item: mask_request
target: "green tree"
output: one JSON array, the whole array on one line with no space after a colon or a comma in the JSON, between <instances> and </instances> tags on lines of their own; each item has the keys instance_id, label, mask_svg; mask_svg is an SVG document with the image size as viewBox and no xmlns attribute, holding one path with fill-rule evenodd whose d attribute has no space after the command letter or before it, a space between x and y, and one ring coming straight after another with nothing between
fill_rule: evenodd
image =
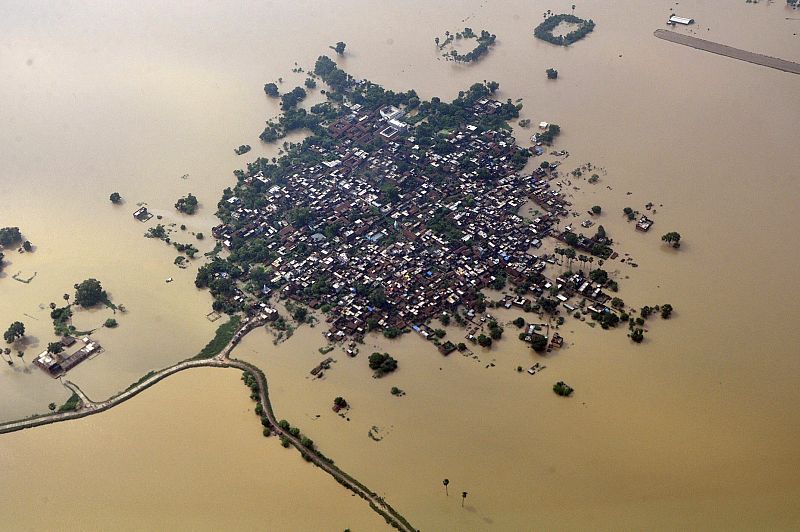
<instances>
[{"instance_id":1,"label":"green tree","mask_svg":"<svg viewBox=\"0 0 800 532\"><path fill-rule=\"evenodd\" d=\"M47 347L47 351L48 353L57 354L63 351L63 344L60 342L50 342Z\"/></svg>"},{"instance_id":2,"label":"green tree","mask_svg":"<svg viewBox=\"0 0 800 532\"><path fill-rule=\"evenodd\" d=\"M340 41L335 44L335 46L330 46L331 49L335 51L338 55L343 55L345 51L346 47L346 43L341 41Z\"/></svg>"},{"instance_id":3,"label":"green tree","mask_svg":"<svg viewBox=\"0 0 800 532\"><path fill-rule=\"evenodd\" d=\"M673 308L671 304L665 304L661 306L661 315L663 319L669 319L673 311Z\"/></svg>"},{"instance_id":4,"label":"green tree","mask_svg":"<svg viewBox=\"0 0 800 532\"><path fill-rule=\"evenodd\" d=\"M94 278L90 278L75 286L76 290L75 297L75 302L79 305L85 308L94 306L106 298L106 294L100 282Z\"/></svg>"},{"instance_id":5,"label":"green tree","mask_svg":"<svg viewBox=\"0 0 800 532\"><path fill-rule=\"evenodd\" d=\"M6 227L0 229L0 245L6 247L12 245L21 241L22 237L18 227Z\"/></svg>"},{"instance_id":6,"label":"green tree","mask_svg":"<svg viewBox=\"0 0 800 532\"><path fill-rule=\"evenodd\" d=\"M532 336L531 345L534 350L535 351L540 353L546 350L548 341L547 337L539 334L533 334Z\"/></svg>"},{"instance_id":7,"label":"green tree","mask_svg":"<svg viewBox=\"0 0 800 532\"><path fill-rule=\"evenodd\" d=\"M591 210L593 214L598 215L601 213L602 209L600 206L596 205L594 206L592 206Z\"/></svg>"},{"instance_id":8,"label":"green tree","mask_svg":"<svg viewBox=\"0 0 800 532\"><path fill-rule=\"evenodd\" d=\"M23 323L18 321L14 321L8 328L4 334L4 338L6 342L10 344L21 338L25 336L25 327Z\"/></svg>"},{"instance_id":9,"label":"green tree","mask_svg":"<svg viewBox=\"0 0 800 532\"><path fill-rule=\"evenodd\" d=\"M373 306L381 308L387 305L387 301L385 293L383 286L379 286L370 291L368 297L369 301Z\"/></svg>"},{"instance_id":10,"label":"green tree","mask_svg":"<svg viewBox=\"0 0 800 532\"><path fill-rule=\"evenodd\" d=\"M375 352L369 356L368 363L370 368L374 370L377 376L381 376L396 370L398 366L397 361L387 353L381 353Z\"/></svg>"},{"instance_id":11,"label":"green tree","mask_svg":"<svg viewBox=\"0 0 800 532\"><path fill-rule=\"evenodd\" d=\"M279 95L278 86L274 83L271 82L264 85L264 91L268 96L273 97L278 97Z\"/></svg>"},{"instance_id":12,"label":"green tree","mask_svg":"<svg viewBox=\"0 0 800 532\"><path fill-rule=\"evenodd\" d=\"M198 207L198 200L192 193L188 193L187 196L179 198L175 204L175 207L179 212L190 215L195 213Z\"/></svg>"},{"instance_id":13,"label":"green tree","mask_svg":"<svg viewBox=\"0 0 800 532\"><path fill-rule=\"evenodd\" d=\"M443 484L446 490L446 495L449 496L448 487L449 483L449 479L445 478L443 481Z\"/></svg>"},{"instance_id":14,"label":"green tree","mask_svg":"<svg viewBox=\"0 0 800 532\"><path fill-rule=\"evenodd\" d=\"M564 252L564 256L568 257L569 263L569 267L571 270L572 262L576 257L576 253L575 249L571 248L567 248Z\"/></svg>"},{"instance_id":15,"label":"green tree","mask_svg":"<svg viewBox=\"0 0 800 532\"><path fill-rule=\"evenodd\" d=\"M552 68L547 68L546 72L548 79L557 79L558 75L558 71L556 69Z\"/></svg>"},{"instance_id":16,"label":"green tree","mask_svg":"<svg viewBox=\"0 0 800 532\"><path fill-rule=\"evenodd\" d=\"M112 203L117 204L121 203L122 199L121 195L117 192L113 192L110 196L110 198L109 198Z\"/></svg>"},{"instance_id":17,"label":"green tree","mask_svg":"<svg viewBox=\"0 0 800 532\"><path fill-rule=\"evenodd\" d=\"M574 389L562 381L560 381L553 385L553 390L558 396L567 397L573 393Z\"/></svg>"},{"instance_id":18,"label":"green tree","mask_svg":"<svg viewBox=\"0 0 800 532\"><path fill-rule=\"evenodd\" d=\"M665 242L672 245L673 248L679 248L680 246L681 235L677 232L669 232L664 234L661 239Z\"/></svg>"},{"instance_id":19,"label":"green tree","mask_svg":"<svg viewBox=\"0 0 800 532\"><path fill-rule=\"evenodd\" d=\"M591 271L590 270L589 277L592 281L597 283L603 285L608 281L608 273L604 270L599 268Z\"/></svg>"},{"instance_id":20,"label":"green tree","mask_svg":"<svg viewBox=\"0 0 800 532\"><path fill-rule=\"evenodd\" d=\"M623 208L623 212L629 220L634 220L635 218L635 213L632 208L628 207Z\"/></svg>"},{"instance_id":21,"label":"green tree","mask_svg":"<svg viewBox=\"0 0 800 532\"><path fill-rule=\"evenodd\" d=\"M462 508L464 507L464 503L466 498L467 498L468 494L469 493L465 491L463 492L462 493Z\"/></svg>"}]
</instances>

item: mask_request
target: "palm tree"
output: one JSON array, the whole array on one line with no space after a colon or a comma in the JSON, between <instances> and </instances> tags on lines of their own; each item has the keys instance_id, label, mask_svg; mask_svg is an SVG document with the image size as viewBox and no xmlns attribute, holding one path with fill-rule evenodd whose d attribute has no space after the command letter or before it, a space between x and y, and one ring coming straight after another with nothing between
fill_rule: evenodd
<instances>
[{"instance_id":1,"label":"palm tree","mask_svg":"<svg viewBox=\"0 0 800 532\"><path fill-rule=\"evenodd\" d=\"M66 293L64 294L63 295L63 299L68 302L70 298L70 295Z\"/></svg>"},{"instance_id":2,"label":"palm tree","mask_svg":"<svg viewBox=\"0 0 800 532\"><path fill-rule=\"evenodd\" d=\"M568 249L564 250L564 255L568 258L569 262L569 268L571 271L572 261L576 256L576 251L572 248L566 248Z\"/></svg>"},{"instance_id":3,"label":"palm tree","mask_svg":"<svg viewBox=\"0 0 800 532\"><path fill-rule=\"evenodd\" d=\"M443 480L443 484L446 490L446 495L450 496L449 495L448 491L449 479L444 478L446 479Z\"/></svg>"},{"instance_id":4,"label":"palm tree","mask_svg":"<svg viewBox=\"0 0 800 532\"><path fill-rule=\"evenodd\" d=\"M462 493L462 508L464 507L464 503L466 498L468 494L469 493L465 491L463 492Z\"/></svg>"}]
</instances>

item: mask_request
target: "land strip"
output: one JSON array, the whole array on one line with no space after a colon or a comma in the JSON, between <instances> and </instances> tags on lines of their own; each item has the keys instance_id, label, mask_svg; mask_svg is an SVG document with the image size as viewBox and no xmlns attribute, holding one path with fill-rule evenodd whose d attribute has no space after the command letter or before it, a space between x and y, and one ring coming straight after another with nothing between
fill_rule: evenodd
<instances>
[{"instance_id":1,"label":"land strip","mask_svg":"<svg viewBox=\"0 0 800 532\"><path fill-rule=\"evenodd\" d=\"M265 374L257 367L241 360L229 358L230 352L239 342L245 334L263 323L258 320L252 320L244 323L230 341L220 353L212 358L204 359L189 359L158 371L119 394L101 402L92 401L78 386L67 380L64 385L81 398L81 405L77 411L48 414L0 424L0 434L85 417L108 410L130 399L169 376L188 369L200 367L235 368L250 373L258 383L259 393L259 401L270 424L272 432L285 439L293 446L309 461L332 476L342 485L368 502L371 508L385 518L386 522L400 530L411 532L417 530L380 496L340 469L322 455L306 448L299 439L280 427L272 408Z\"/></svg>"},{"instance_id":2,"label":"land strip","mask_svg":"<svg viewBox=\"0 0 800 532\"><path fill-rule=\"evenodd\" d=\"M795 74L800 74L800 64L795 62L756 53L701 39L691 36L663 29L658 29L653 34L658 38L724 56L759 65Z\"/></svg>"}]
</instances>

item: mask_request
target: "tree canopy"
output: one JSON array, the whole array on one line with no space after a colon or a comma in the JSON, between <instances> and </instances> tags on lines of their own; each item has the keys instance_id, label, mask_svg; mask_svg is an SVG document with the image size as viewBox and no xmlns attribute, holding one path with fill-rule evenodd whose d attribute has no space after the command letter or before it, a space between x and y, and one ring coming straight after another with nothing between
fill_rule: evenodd
<instances>
[{"instance_id":1,"label":"tree canopy","mask_svg":"<svg viewBox=\"0 0 800 532\"><path fill-rule=\"evenodd\" d=\"M278 86L274 83L271 82L264 85L264 90L265 94L271 97L278 97L279 95Z\"/></svg>"},{"instance_id":2,"label":"tree canopy","mask_svg":"<svg viewBox=\"0 0 800 532\"><path fill-rule=\"evenodd\" d=\"M398 366L397 361L387 353L383 353L375 352L369 356L368 362L371 369L375 370L376 375L380 376L395 371Z\"/></svg>"},{"instance_id":3,"label":"tree canopy","mask_svg":"<svg viewBox=\"0 0 800 532\"><path fill-rule=\"evenodd\" d=\"M21 241L22 236L18 227L7 227L3 228L0 228L0 245L7 246L15 244Z\"/></svg>"},{"instance_id":4,"label":"tree canopy","mask_svg":"<svg viewBox=\"0 0 800 532\"><path fill-rule=\"evenodd\" d=\"M12 343L25 335L25 327L23 323L18 321L14 321L7 330L4 334L4 338L7 343Z\"/></svg>"},{"instance_id":5,"label":"tree canopy","mask_svg":"<svg viewBox=\"0 0 800 532\"><path fill-rule=\"evenodd\" d=\"M175 207L179 212L190 215L195 213L198 207L198 200L192 193L188 193L186 197L182 197L175 203Z\"/></svg>"},{"instance_id":6,"label":"tree canopy","mask_svg":"<svg viewBox=\"0 0 800 532\"><path fill-rule=\"evenodd\" d=\"M106 294L102 287L101 283L93 277L85 280L76 286L76 291L74 300L79 305L85 308L88 307L92 307L106 298Z\"/></svg>"},{"instance_id":7,"label":"tree canopy","mask_svg":"<svg viewBox=\"0 0 800 532\"><path fill-rule=\"evenodd\" d=\"M339 55L343 55L345 51L346 47L346 43L341 41L340 41L335 44L336 45L329 47L332 49Z\"/></svg>"}]
</instances>

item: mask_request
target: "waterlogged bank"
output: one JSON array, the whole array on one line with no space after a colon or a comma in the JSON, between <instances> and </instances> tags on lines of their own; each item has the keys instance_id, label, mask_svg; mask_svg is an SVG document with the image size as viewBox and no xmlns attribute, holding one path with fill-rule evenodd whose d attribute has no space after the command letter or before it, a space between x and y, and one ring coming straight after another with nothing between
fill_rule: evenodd
<instances>
[{"instance_id":1,"label":"waterlogged bank","mask_svg":"<svg viewBox=\"0 0 800 532\"><path fill-rule=\"evenodd\" d=\"M97 416L3 436L0 464L4 472L0 482L9 511L4 518L5 529L57 528L65 530L108 529L158 529L193 530L270 528L288 530L306 529L327 530L391 530L366 504L322 471L304 461L296 451L282 448L276 438L264 438L246 388L240 383L240 370L195 369L171 377L133 400ZM295 512L298 501L307 501L310 511ZM216 430L209 430L206 416L215 419ZM58 451L53 453L53 442L57 442Z\"/></svg>"}]
</instances>

